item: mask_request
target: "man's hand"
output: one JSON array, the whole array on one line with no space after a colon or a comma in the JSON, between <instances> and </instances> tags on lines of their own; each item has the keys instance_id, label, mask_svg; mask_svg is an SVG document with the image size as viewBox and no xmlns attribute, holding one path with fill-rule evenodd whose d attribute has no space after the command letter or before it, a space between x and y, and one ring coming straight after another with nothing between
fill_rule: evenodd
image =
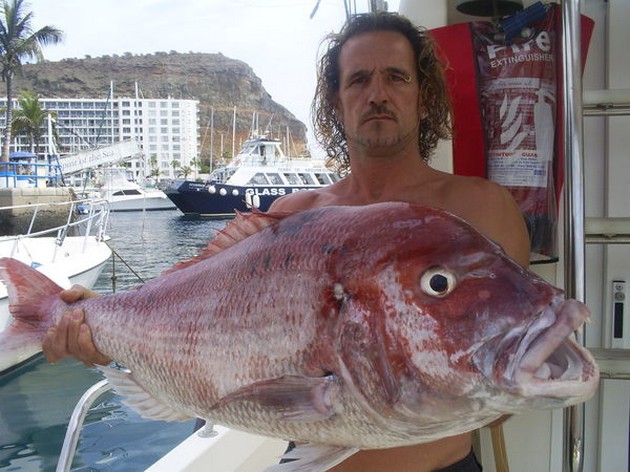
<instances>
[{"instance_id":1,"label":"man's hand","mask_svg":"<svg viewBox=\"0 0 630 472\"><path fill-rule=\"evenodd\" d=\"M80 308L65 313L57 325L49 329L43 341L42 348L48 362L54 363L61 359L68 357L73 357L83 362L86 366L105 365L109 363L110 359L98 352L92 341L92 335L89 327L85 322L84 313ZM59 295L64 302L71 303L84 299L99 296L97 293L78 285L74 285L70 289L62 291Z\"/></svg>"}]
</instances>

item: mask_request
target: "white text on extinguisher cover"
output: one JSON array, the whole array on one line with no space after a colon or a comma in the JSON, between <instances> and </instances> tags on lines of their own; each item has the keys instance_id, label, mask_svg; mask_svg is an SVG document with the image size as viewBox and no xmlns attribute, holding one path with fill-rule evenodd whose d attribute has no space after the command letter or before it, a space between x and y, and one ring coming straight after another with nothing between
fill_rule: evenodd
<instances>
[{"instance_id":1,"label":"white text on extinguisher cover","mask_svg":"<svg viewBox=\"0 0 630 472\"><path fill-rule=\"evenodd\" d=\"M492 44L487 46L488 59L492 68L501 66L508 63L535 60L553 61L553 57L551 53L552 47L551 39L548 31L541 31L535 37L530 40L520 44L502 45L504 44Z\"/></svg>"}]
</instances>

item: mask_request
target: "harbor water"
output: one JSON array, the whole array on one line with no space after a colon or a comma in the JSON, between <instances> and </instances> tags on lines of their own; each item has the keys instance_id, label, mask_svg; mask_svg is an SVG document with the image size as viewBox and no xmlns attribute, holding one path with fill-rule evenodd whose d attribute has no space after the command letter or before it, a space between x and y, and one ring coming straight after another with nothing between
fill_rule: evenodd
<instances>
[{"instance_id":1,"label":"harbor water","mask_svg":"<svg viewBox=\"0 0 630 472\"><path fill-rule=\"evenodd\" d=\"M24 368L0 378L0 471L55 471L68 421L74 407L81 396L89 387L103 378L99 370L68 359L51 366L41 357ZM187 259L196 254L226 222L197 219L187 219L178 211L111 213L109 225L110 246L116 254L106 266L94 289L102 293L123 290L156 276L176 262ZM144 419L121 403L120 397L110 391L99 398L88 414L81 435L72 467L72 471L142 471L193 432L195 422L169 423Z\"/></svg>"}]
</instances>

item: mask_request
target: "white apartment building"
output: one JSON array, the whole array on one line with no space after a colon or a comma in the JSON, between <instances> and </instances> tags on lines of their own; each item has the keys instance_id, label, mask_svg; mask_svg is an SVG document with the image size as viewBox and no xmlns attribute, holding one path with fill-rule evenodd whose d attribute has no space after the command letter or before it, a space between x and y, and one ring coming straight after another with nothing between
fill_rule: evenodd
<instances>
[{"instance_id":1,"label":"white apartment building","mask_svg":"<svg viewBox=\"0 0 630 472\"><path fill-rule=\"evenodd\" d=\"M57 152L61 154L71 154L128 140L135 139L140 143L144 155L129 162L130 169L137 179L151 174L151 161L155 162L160 170L160 178L175 178L178 170L172 165L175 160L181 166L191 166L191 161L199 157L198 122L199 104L198 100L128 98L102 99L39 98L41 108L55 113L54 125L58 138ZM30 151L30 142L26 136L16 136L12 138L11 151ZM37 153L49 154L50 150L43 143L48 143L49 127L44 123L43 135ZM5 128L5 115L0 113L0 127ZM6 98L0 100L0 107L6 106ZM18 107L16 99L14 107Z\"/></svg>"}]
</instances>

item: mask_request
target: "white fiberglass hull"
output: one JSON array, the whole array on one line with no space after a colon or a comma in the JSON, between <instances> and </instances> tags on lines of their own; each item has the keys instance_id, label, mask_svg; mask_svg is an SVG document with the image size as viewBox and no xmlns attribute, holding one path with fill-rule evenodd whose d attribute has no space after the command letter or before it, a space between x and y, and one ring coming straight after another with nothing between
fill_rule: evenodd
<instances>
[{"instance_id":1,"label":"white fiberglass hull","mask_svg":"<svg viewBox=\"0 0 630 472\"><path fill-rule=\"evenodd\" d=\"M74 284L80 284L90 289L95 283L108 259L111 255L111 251L105 242L99 240L94 236L65 237L62 246L57 245L55 237L25 237L18 239L11 237L0 237L0 257L11 257L37 268L63 287L67 288ZM0 283L0 332L4 331L12 319L8 306L8 297L5 285ZM0 373L25 361L38 352L16 356L0 356Z\"/></svg>"},{"instance_id":2,"label":"white fiberglass hull","mask_svg":"<svg viewBox=\"0 0 630 472\"><path fill-rule=\"evenodd\" d=\"M129 195L113 196L108 200L110 211L118 212L127 211L151 211L174 210L178 208L174 204L162 191L157 191L153 192L147 192L141 195Z\"/></svg>"}]
</instances>

